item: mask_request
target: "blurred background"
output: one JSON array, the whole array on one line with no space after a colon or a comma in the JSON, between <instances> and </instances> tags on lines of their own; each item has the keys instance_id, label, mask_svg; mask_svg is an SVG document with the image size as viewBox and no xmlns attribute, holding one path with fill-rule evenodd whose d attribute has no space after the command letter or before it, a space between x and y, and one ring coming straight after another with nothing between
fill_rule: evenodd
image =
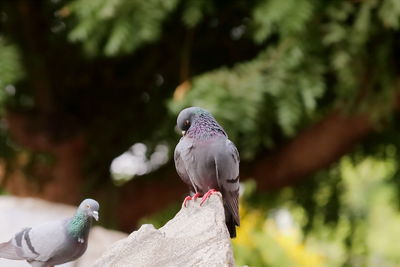
<instances>
[{"instance_id":1,"label":"blurred background","mask_svg":"<svg viewBox=\"0 0 400 267\"><path fill-rule=\"evenodd\" d=\"M214 1L210 0L1 0L0 5L0 194L28 197L75 205L88 196L98 199L102 206L102 226L130 233L143 223L163 224L174 216L188 190L176 173L173 161L173 151L180 137L175 127L177 113L186 106L199 106L209 110L225 129L241 154L241 226L233 242L236 264L253 266L400 266L400 135L399 131L400 85L400 1L396 0L285 0Z\"/></svg>"}]
</instances>

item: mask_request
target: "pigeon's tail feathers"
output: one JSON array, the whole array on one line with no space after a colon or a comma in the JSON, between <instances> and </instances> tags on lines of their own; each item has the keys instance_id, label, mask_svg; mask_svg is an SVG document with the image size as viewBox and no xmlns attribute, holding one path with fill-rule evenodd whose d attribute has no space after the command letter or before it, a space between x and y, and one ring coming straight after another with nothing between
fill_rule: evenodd
<instances>
[{"instance_id":1,"label":"pigeon's tail feathers","mask_svg":"<svg viewBox=\"0 0 400 267\"><path fill-rule=\"evenodd\" d=\"M11 239L10 241L2 243L0 243L0 258L4 258L14 260L19 260L24 259L17 254L15 246L13 245Z\"/></svg>"},{"instance_id":2,"label":"pigeon's tail feathers","mask_svg":"<svg viewBox=\"0 0 400 267\"><path fill-rule=\"evenodd\" d=\"M230 212L225 209L225 214L226 212L225 218L225 222L230 235L230 238L235 238L236 236L236 223L234 219L234 218Z\"/></svg>"},{"instance_id":3,"label":"pigeon's tail feathers","mask_svg":"<svg viewBox=\"0 0 400 267\"><path fill-rule=\"evenodd\" d=\"M240 226L239 207L238 198L239 200L239 190L235 190L237 191L226 192L224 193L225 197L224 202L224 209L231 215L232 219L232 220L236 226Z\"/></svg>"},{"instance_id":4,"label":"pigeon's tail feathers","mask_svg":"<svg viewBox=\"0 0 400 267\"><path fill-rule=\"evenodd\" d=\"M224 200L225 219L228 230L230 234L231 239L232 238L236 237L236 226L240 226L239 210L238 203L239 192L238 191L228 192L227 191L223 192Z\"/></svg>"}]
</instances>

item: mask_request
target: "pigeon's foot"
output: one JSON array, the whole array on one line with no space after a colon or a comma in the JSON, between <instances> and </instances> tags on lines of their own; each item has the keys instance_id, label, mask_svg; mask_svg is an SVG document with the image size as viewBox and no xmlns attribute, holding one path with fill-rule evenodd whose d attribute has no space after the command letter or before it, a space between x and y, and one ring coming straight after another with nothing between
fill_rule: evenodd
<instances>
[{"instance_id":1,"label":"pigeon's foot","mask_svg":"<svg viewBox=\"0 0 400 267\"><path fill-rule=\"evenodd\" d=\"M205 195L204 193L204 197L203 195L200 205L200 206L214 193L218 192L218 191L214 189L210 189Z\"/></svg>"},{"instance_id":2,"label":"pigeon's foot","mask_svg":"<svg viewBox=\"0 0 400 267\"><path fill-rule=\"evenodd\" d=\"M202 195L200 193L196 193L196 194L192 196L188 196L184 199L183 204L184 207L187 207L187 202L190 200L195 200L200 196Z\"/></svg>"}]
</instances>

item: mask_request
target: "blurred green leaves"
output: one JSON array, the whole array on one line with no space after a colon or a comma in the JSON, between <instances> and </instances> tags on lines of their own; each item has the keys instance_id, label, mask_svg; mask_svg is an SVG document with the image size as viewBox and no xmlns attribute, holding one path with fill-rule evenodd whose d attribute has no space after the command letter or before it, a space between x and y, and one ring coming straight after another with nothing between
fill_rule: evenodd
<instances>
[{"instance_id":1,"label":"blurred green leaves","mask_svg":"<svg viewBox=\"0 0 400 267\"><path fill-rule=\"evenodd\" d=\"M400 13L400 2L396 0L385 0L381 6L379 12L379 16L380 18L383 22L386 27L391 28L398 30L400 26L400 19L399 21Z\"/></svg>"},{"instance_id":2,"label":"blurred green leaves","mask_svg":"<svg viewBox=\"0 0 400 267\"><path fill-rule=\"evenodd\" d=\"M144 44L155 41L161 35L162 24L166 18L174 9L177 4L178 0L148 0L144 1L136 0L94 0L90 1L80 0L74 0L67 7L70 11L75 21L75 25L69 35L69 39L74 42L82 42L84 46L85 51L90 55L104 54L108 56L115 56L132 52Z\"/></svg>"},{"instance_id":3,"label":"blurred green leaves","mask_svg":"<svg viewBox=\"0 0 400 267\"><path fill-rule=\"evenodd\" d=\"M205 16L213 11L213 1L193 0L184 1L174 0L148 0L144 1L136 0L91 0L90 2L83 0L74 0L66 6L59 14L63 14L71 15L74 26L69 34L69 39L73 42L81 42L87 54L92 56L103 54L109 57L132 53L140 47L146 44L154 42L159 39L163 29L163 25L173 11L174 12L178 5L182 2L182 21L188 28L192 28L198 24Z\"/></svg>"},{"instance_id":4,"label":"blurred green leaves","mask_svg":"<svg viewBox=\"0 0 400 267\"><path fill-rule=\"evenodd\" d=\"M8 97L11 97L15 95L15 83L22 79L24 76L24 71L21 60L19 51L16 46L6 41L4 38L0 37L0 114L3 112L4 104Z\"/></svg>"},{"instance_id":5,"label":"blurred green leaves","mask_svg":"<svg viewBox=\"0 0 400 267\"><path fill-rule=\"evenodd\" d=\"M187 0L183 1L183 3L184 7L182 17L183 22L188 28L192 28L196 26L203 19L205 15L210 13L214 10L214 6L213 1L195 0Z\"/></svg>"},{"instance_id":6,"label":"blurred green leaves","mask_svg":"<svg viewBox=\"0 0 400 267\"><path fill-rule=\"evenodd\" d=\"M273 34L279 34L283 37L285 37L303 32L312 17L315 4L315 1L311 0L288 0L286 1L274 0L259 1L257 6L255 6L253 13L253 21L255 30L254 33L254 39L258 42L263 42Z\"/></svg>"}]
</instances>

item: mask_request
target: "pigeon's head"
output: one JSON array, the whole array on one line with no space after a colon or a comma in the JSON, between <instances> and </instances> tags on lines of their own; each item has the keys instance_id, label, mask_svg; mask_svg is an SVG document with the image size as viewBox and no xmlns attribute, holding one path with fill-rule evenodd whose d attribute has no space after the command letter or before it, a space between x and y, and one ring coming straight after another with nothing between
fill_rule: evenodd
<instances>
[{"instance_id":1,"label":"pigeon's head","mask_svg":"<svg viewBox=\"0 0 400 267\"><path fill-rule=\"evenodd\" d=\"M88 198L81 202L81 203L78 209L86 215L92 217L97 221L98 221L99 217L99 212L98 214L99 208L99 204L96 200Z\"/></svg>"},{"instance_id":2,"label":"pigeon's head","mask_svg":"<svg viewBox=\"0 0 400 267\"><path fill-rule=\"evenodd\" d=\"M207 111L201 108L197 107L188 107L190 108L183 109L179 114L177 120L177 125L180 130L181 130L183 135L187 134L186 133L189 129L196 121L198 119L203 115L212 118L212 115Z\"/></svg>"}]
</instances>

